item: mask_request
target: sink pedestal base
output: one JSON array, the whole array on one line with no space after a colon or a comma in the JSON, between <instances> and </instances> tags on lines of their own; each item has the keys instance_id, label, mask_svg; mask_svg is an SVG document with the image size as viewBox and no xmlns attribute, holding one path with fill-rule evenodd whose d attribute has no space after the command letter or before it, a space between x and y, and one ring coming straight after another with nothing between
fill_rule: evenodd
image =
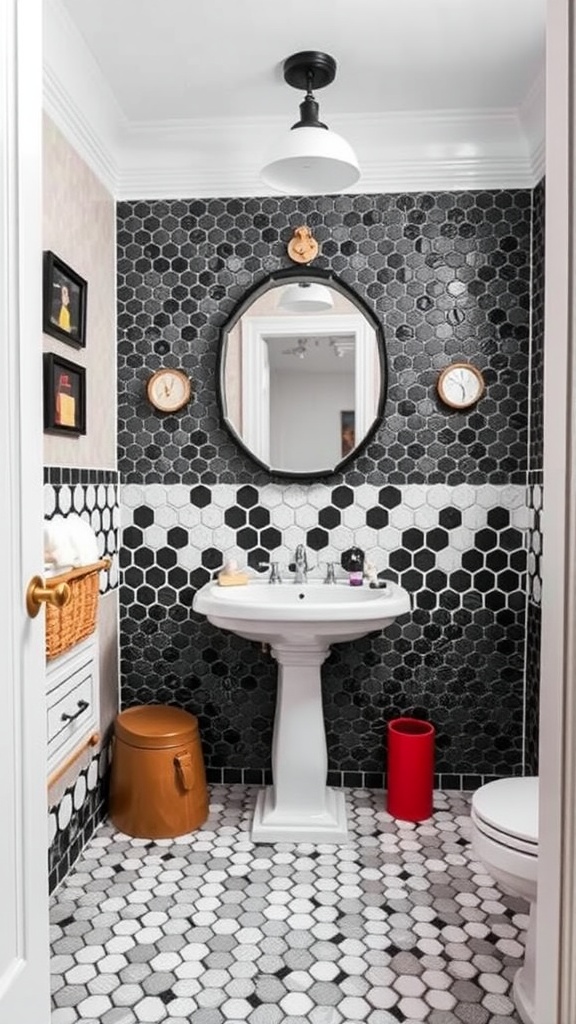
<instances>
[{"instance_id":1,"label":"sink pedestal base","mask_svg":"<svg viewBox=\"0 0 576 1024\"><path fill-rule=\"evenodd\" d=\"M264 788L258 793L251 834L252 841L258 843L279 842L342 843L347 842L348 834L344 793L326 787L325 813L313 816L309 815L306 821L295 809L282 811L275 803L274 786Z\"/></svg>"},{"instance_id":2,"label":"sink pedestal base","mask_svg":"<svg viewBox=\"0 0 576 1024\"><path fill-rule=\"evenodd\" d=\"M327 754L322 705L320 666L328 655L329 647L303 638L298 646L292 641L290 645L274 644L270 650L278 663L278 690L272 751L273 785L259 793L251 834L252 842L307 842L342 843L348 839L344 794L326 786Z\"/></svg>"}]
</instances>

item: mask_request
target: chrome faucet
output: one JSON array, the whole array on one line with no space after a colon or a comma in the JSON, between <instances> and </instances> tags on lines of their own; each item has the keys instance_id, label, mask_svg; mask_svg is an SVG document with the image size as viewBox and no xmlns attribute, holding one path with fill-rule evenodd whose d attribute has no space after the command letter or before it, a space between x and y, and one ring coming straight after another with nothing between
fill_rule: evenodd
<instances>
[{"instance_id":1,"label":"chrome faucet","mask_svg":"<svg viewBox=\"0 0 576 1024\"><path fill-rule=\"evenodd\" d=\"M303 544L299 544L296 549L294 562L295 570L294 582L297 584L303 584L307 582L308 563L305 546Z\"/></svg>"}]
</instances>

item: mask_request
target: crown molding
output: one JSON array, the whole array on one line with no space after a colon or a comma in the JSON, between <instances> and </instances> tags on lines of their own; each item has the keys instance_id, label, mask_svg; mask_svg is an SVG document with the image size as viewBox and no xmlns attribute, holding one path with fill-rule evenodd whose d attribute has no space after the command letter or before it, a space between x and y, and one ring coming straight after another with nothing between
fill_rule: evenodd
<instances>
[{"instance_id":1,"label":"crown molding","mask_svg":"<svg viewBox=\"0 0 576 1024\"><path fill-rule=\"evenodd\" d=\"M534 183L530 158L516 111L504 111L458 111L393 113L386 115L332 116L331 127L345 135L357 153L363 174L350 192L367 193L510 187L530 187ZM263 186L258 173L271 140L287 129L282 119L219 121L130 124L124 139L124 152L119 171L118 194L120 198L170 198L187 195L207 196L262 196Z\"/></svg>"},{"instance_id":2,"label":"crown molding","mask_svg":"<svg viewBox=\"0 0 576 1024\"><path fill-rule=\"evenodd\" d=\"M546 157L545 142L543 139L532 155L533 187L537 184L544 178L546 171Z\"/></svg>"},{"instance_id":3,"label":"crown molding","mask_svg":"<svg viewBox=\"0 0 576 1024\"><path fill-rule=\"evenodd\" d=\"M44 0L43 41L43 100L44 110L83 159L110 192L117 194L119 142L126 124L126 120L96 62L60 0Z\"/></svg>"},{"instance_id":4,"label":"crown molding","mask_svg":"<svg viewBox=\"0 0 576 1024\"><path fill-rule=\"evenodd\" d=\"M526 139L531 160L534 179L535 184L545 175L545 136L546 114L546 78L544 69L533 84L519 108L518 113L521 128Z\"/></svg>"},{"instance_id":5,"label":"crown molding","mask_svg":"<svg viewBox=\"0 0 576 1024\"><path fill-rule=\"evenodd\" d=\"M45 67L43 80L44 100L44 110L66 138L91 169L106 188L114 195L117 189L118 171L116 156L112 151L111 147L106 145L101 134L95 131L83 112L72 100L50 68Z\"/></svg>"},{"instance_id":6,"label":"crown molding","mask_svg":"<svg viewBox=\"0 0 576 1024\"><path fill-rule=\"evenodd\" d=\"M44 39L44 101L45 111L116 199L234 196L260 196L267 193L258 175L271 140L288 129L282 118L148 122L130 122L123 113L86 44L60 0L45 0ZM544 75L536 81L519 109L463 111L459 110L394 112L384 115L362 114L332 115L329 126L345 135L356 151L363 174L350 193L369 193L492 188L533 187L544 173Z\"/></svg>"},{"instance_id":7,"label":"crown molding","mask_svg":"<svg viewBox=\"0 0 576 1024\"><path fill-rule=\"evenodd\" d=\"M476 159L429 159L414 153L408 158L399 153L390 153L386 162L360 160L363 172L355 187L346 191L351 194L374 194L408 192L511 188L532 188L542 175L535 177L532 166L523 158L500 158L484 155ZM218 197L248 197L269 194L251 168L242 168L236 164L232 175L227 168L209 167L189 169L167 163L163 166L151 167L133 167L121 172L116 194L118 199L170 199L194 196L199 198Z\"/></svg>"}]
</instances>

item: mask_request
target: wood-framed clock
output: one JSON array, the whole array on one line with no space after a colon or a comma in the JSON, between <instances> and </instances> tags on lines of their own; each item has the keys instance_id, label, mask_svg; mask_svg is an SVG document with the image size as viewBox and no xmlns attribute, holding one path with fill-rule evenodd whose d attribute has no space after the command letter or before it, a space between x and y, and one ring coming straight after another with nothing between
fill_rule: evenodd
<instances>
[{"instance_id":1,"label":"wood-framed clock","mask_svg":"<svg viewBox=\"0 0 576 1024\"><path fill-rule=\"evenodd\" d=\"M160 412L169 413L176 412L185 406L190 399L191 393L191 381L183 371L176 369L165 367L156 371L149 379L147 383L147 396L152 405Z\"/></svg>"},{"instance_id":2,"label":"wood-framed clock","mask_svg":"<svg viewBox=\"0 0 576 1024\"><path fill-rule=\"evenodd\" d=\"M466 362L452 363L443 369L437 381L437 391L442 402L453 409L465 409L475 405L482 396L485 390L485 382L482 372L473 364Z\"/></svg>"}]
</instances>

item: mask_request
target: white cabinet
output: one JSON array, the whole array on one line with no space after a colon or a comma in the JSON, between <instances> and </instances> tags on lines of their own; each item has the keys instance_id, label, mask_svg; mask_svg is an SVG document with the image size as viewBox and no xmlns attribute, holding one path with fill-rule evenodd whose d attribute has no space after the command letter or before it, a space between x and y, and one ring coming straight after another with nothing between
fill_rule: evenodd
<instances>
[{"instance_id":1,"label":"white cabinet","mask_svg":"<svg viewBox=\"0 0 576 1024\"><path fill-rule=\"evenodd\" d=\"M70 649L47 663L48 775L81 743L98 729L99 711L98 637L96 632Z\"/></svg>"}]
</instances>

